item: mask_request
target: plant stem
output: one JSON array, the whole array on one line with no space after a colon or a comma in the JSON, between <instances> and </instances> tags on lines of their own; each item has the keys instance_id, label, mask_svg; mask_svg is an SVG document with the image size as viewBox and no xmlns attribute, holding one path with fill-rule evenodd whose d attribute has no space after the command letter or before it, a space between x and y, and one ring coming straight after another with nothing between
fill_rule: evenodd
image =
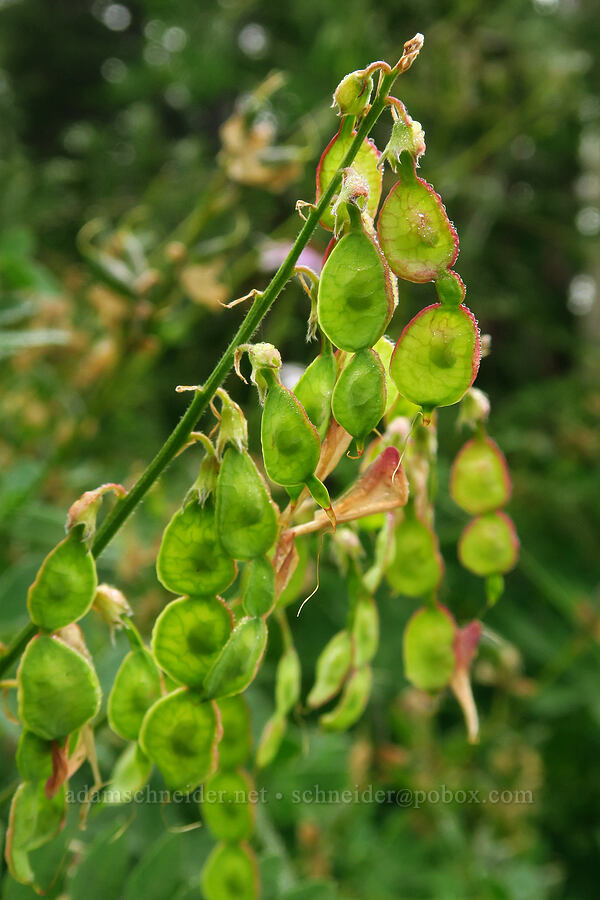
<instances>
[{"instance_id":1,"label":"plant stem","mask_svg":"<svg viewBox=\"0 0 600 900\"><path fill-rule=\"evenodd\" d=\"M397 68L382 77L378 93L369 111L361 123L351 144L336 173L302 227L290 251L265 290L257 296L241 325L219 361L204 384L197 392L182 418L131 490L117 502L98 530L92 546L92 554L97 559L160 475L185 444L199 419L205 412L211 400L233 366L235 351L240 344L248 342L293 274L296 262L308 242L341 183L342 169L351 166L362 144L386 106L387 96L400 72ZM39 629L32 623L28 623L14 639L0 658L0 677L19 656L27 643Z\"/></svg>"}]
</instances>

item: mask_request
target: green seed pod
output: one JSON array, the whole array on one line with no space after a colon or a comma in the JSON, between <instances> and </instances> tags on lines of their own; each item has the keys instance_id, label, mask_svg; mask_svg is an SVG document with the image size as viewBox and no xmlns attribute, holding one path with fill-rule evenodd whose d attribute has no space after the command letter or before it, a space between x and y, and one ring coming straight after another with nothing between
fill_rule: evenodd
<instances>
[{"instance_id":1,"label":"green seed pod","mask_svg":"<svg viewBox=\"0 0 600 900\"><path fill-rule=\"evenodd\" d=\"M351 635L344 629L336 634L327 644L317 660L315 682L307 698L307 703L310 708L316 708L326 703L338 693L347 675L352 663L353 650Z\"/></svg>"},{"instance_id":2,"label":"green seed pod","mask_svg":"<svg viewBox=\"0 0 600 900\"><path fill-rule=\"evenodd\" d=\"M266 723L260 738L256 754L256 764L258 768L264 768L270 765L277 755L287 728L287 720L285 716L276 712Z\"/></svg>"},{"instance_id":3,"label":"green seed pod","mask_svg":"<svg viewBox=\"0 0 600 900\"><path fill-rule=\"evenodd\" d=\"M345 120L341 124L338 132L327 146L321 157L316 174L316 203L337 172L356 134L348 128L350 120ZM373 218L376 214L381 194L382 182L382 173L378 166L379 152L371 140L366 139L354 159L352 166L356 173L364 179L370 188L365 211ZM335 226L335 218L329 207L323 214L320 223L326 230L333 231ZM338 215L338 224L342 224L347 218L347 214L341 209Z\"/></svg>"},{"instance_id":4,"label":"green seed pod","mask_svg":"<svg viewBox=\"0 0 600 900\"><path fill-rule=\"evenodd\" d=\"M337 106L339 116L357 116L361 115L369 103L373 88L373 80L371 76L366 74L364 70L358 70L345 76L336 89L333 95L333 106Z\"/></svg>"},{"instance_id":5,"label":"green seed pod","mask_svg":"<svg viewBox=\"0 0 600 900\"><path fill-rule=\"evenodd\" d=\"M316 429L322 441L325 436L331 416L331 397L337 377L337 368L335 358L329 341L324 341L324 349L308 366L294 388L294 393L304 408L309 419Z\"/></svg>"},{"instance_id":6,"label":"green seed pod","mask_svg":"<svg viewBox=\"0 0 600 900\"><path fill-rule=\"evenodd\" d=\"M53 769L52 750L52 742L41 738L32 732L25 729L22 733L19 740L16 753L16 762L19 773L24 781L32 781L47 780L52 774Z\"/></svg>"},{"instance_id":7,"label":"green seed pod","mask_svg":"<svg viewBox=\"0 0 600 900\"><path fill-rule=\"evenodd\" d=\"M436 535L428 525L416 516L413 509L408 507L404 518L396 527L394 536L395 542L394 554L386 571L386 576L392 588L397 592L406 596L417 597L427 594L438 586L443 576L443 562L439 552Z\"/></svg>"},{"instance_id":8,"label":"green seed pod","mask_svg":"<svg viewBox=\"0 0 600 900\"><path fill-rule=\"evenodd\" d=\"M297 652L293 646L288 646L280 658L277 668L275 690L276 712L283 716L289 713L298 702L300 697L301 683L301 669L300 662Z\"/></svg>"},{"instance_id":9,"label":"green seed pod","mask_svg":"<svg viewBox=\"0 0 600 900\"><path fill-rule=\"evenodd\" d=\"M273 609L275 602L275 574L272 563L268 558L263 556L249 562L244 572L243 587L243 604L245 612L250 616L255 617L267 616Z\"/></svg>"},{"instance_id":10,"label":"green seed pod","mask_svg":"<svg viewBox=\"0 0 600 900\"><path fill-rule=\"evenodd\" d=\"M437 407L451 405L459 401L473 382L477 374L480 358L480 341L477 323L472 313L464 306L455 307L435 304L422 310L405 327L396 345L390 367L390 372L401 395L429 412Z\"/></svg>"},{"instance_id":11,"label":"green seed pod","mask_svg":"<svg viewBox=\"0 0 600 900\"><path fill-rule=\"evenodd\" d=\"M453 463L450 479L450 493L455 503L471 515L477 515L489 512L505 505L510 498L511 486L506 460L498 446L490 437L482 436L468 441L459 452Z\"/></svg>"},{"instance_id":12,"label":"green seed pod","mask_svg":"<svg viewBox=\"0 0 600 900\"><path fill-rule=\"evenodd\" d=\"M86 543L82 539L83 525L73 529L50 553L44 561L28 593L27 602L31 619L38 626L49 631L54 631L80 619L87 613L93 602L97 584L95 563Z\"/></svg>"},{"instance_id":13,"label":"green seed pod","mask_svg":"<svg viewBox=\"0 0 600 900\"><path fill-rule=\"evenodd\" d=\"M9 872L15 880L23 884L34 885L35 875L29 860L29 853L51 841L58 834L64 825L66 812L66 799L64 785L51 799L46 796L43 782L24 782L17 788L12 801L6 838L5 856Z\"/></svg>"},{"instance_id":14,"label":"green seed pod","mask_svg":"<svg viewBox=\"0 0 600 900\"><path fill-rule=\"evenodd\" d=\"M373 349L380 359L384 368L386 379L386 415L391 411L399 396L397 388L390 374L390 364L395 345L393 341L384 335L374 345Z\"/></svg>"},{"instance_id":15,"label":"green seed pod","mask_svg":"<svg viewBox=\"0 0 600 900\"><path fill-rule=\"evenodd\" d=\"M320 328L336 347L351 352L372 347L382 336L392 316L396 304L395 281L373 235L365 228L355 207L350 207L352 216L358 216L351 229L334 247L323 268L319 282L317 310Z\"/></svg>"},{"instance_id":16,"label":"green seed pod","mask_svg":"<svg viewBox=\"0 0 600 900\"><path fill-rule=\"evenodd\" d=\"M175 681L191 687L200 687L207 673L227 641L234 625L234 618L227 604L219 597L194 597L175 600L166 606L155 622L152 637L152 649L158 665Z\"/></svg>"},{"instance_id":17,"label":"green seed pod","mask_svg":"<svg viewBox=\"0 0 600 900\"><path fill-rule=\"evenodd\" d=\"M128 740L137 740L144 717L147 711L161 695L161 687L159 671L151 655L147 650L141 648L129 652L125 657L117 673L108 699L107 714L110 727L115 733Z\"/></svg>"},{"instance_id":18,"label":"green seed pod","mask_svg":"<svg viewBox=\"0 0 600 900\"><path fill-rule=\"evenodd\" d=\"M243 764L249 756L252 742L250 724L250 715L246 699L242 694L226 698L220 699L217 704L221 714L223 734L218 750L219 756L219 768L224 769L229 769Z\"/></svg>"},{"instance_id":19,"label":"green seed pod","mask_svg":"<svg viewBox=\"0 0 600 900\"><path fill-rule=\"evenodd\" d=\"M453 619L446 609L439 606L422 608L413 614L406 627L403 639L404 664L406 677L418 688L428 691L438 691L447 685L455 669L456 661L454 648L456 629Z\"/></svg>"},{"instance_id":20,"label":"green seed pod","mask_svg":"<svg viewBox=\"0 0 600 900\"><path fill-rule=\"evenodd\" d=\"M498 511L477 517L469 523L464 530L459 541L458 553L461 564L470 571L482 577L497 574L503 574L511 570L517 563L519 548L519 541L512 521L504 512Z\"/></svg>"},{"instance_id":21,"label":"green seed pod","mask_svg":"<svg viewBox=\"0 0 600 900\"><path fill-rule=\"evenodd\" d=\"M235 844L221 843L216 845L207 860L202 871L202 889L205 900L259 900L259 877L258 868L255 857L251 849L245 844Z\"/></svg>"},{"instance_id":22,"label":"green seed pod","mask_svg":"<svg viewBox=\"0 0 600 900\"><path fill-rule=\"evenodd\" d=\"M267 638L267 626L262 618L245 618L238 623L204 680L204 690L207 696L216 699L240 693L252 682L256 674L266 646Z\"/></svg>"},{"instance_id":23,"label":"green seed pod","mask_svg":"<svg viewBox=\"0 0 600 900\"><path fill-rule=\"evenodd\" d=\"M209 499L202 505L193 498L174 514L164 532L156 564L157 576L164 587L173 592L190 595L215 595L226 589L234 579L237 571L235 562L223 549L217 535L215 525L215 508Z\"/></svg>"},{"instance_id":24,"label":"green seed pod","mask_svg":"<svg viewBox=\"0 0 600 900\"><path fill-rule=\"evenodd\" d=\"M354 664L358 670L372 660L377 650L379 639L379 617L376 603L372 597L365 594L358 599L354 610L352 626L352 637L354 649Z\"/></svg>"},{"instance_id":25,"label":"green seed pod","mask_svg":"<svg viewBox=\"0 0 600 900\"><path fill-rule=\"evenodd\" d=\"M261 437L263 457L266 471L269 478L277 484L286 485L304 484L312 476L319 461L321 443L315 427L309 420L304 409L293 393L279 382L274 372L270 371L269 387L264 403L261 426Z\"/></svg>"},{"instance_id":26,"label":"green seed pod","mask_svg":"<svg viewBox=\"0 0 600 900\"><path fill-rule=\"evenodd\" d=\"M101 805L120 805L131 802L136 791L141 790L148 782L152 769L152 764L136 743L130 743L117 760L106 788L101 797Z\"/></svg>"},{"instance_id":27,"label":"green seed pod","mask_svg":"<svg viewBox=\"0 0 600 900\"><path fill-rule=\"evenodd\" d=\"M225 551L234 559L249 559L264 555L276 540L278 528L276 508L270 497L265 483L248 453L229 447L225 453L217 481L216 525L218 536Z\"/></svg>"},{"instance_id":28,"label":"green seed pod","mask_svg":"<svg viewBox=\"0 0 600 900\"><path fill-rule=\"evenodd\" d=\"M219 841L236 842L249 838L253 833L256 813L255 802L255 787L250 777L245 771L236 770L219 772L206 782L203 801L201 805L205 822L212 833Z\"/></svg>"},{"instance_id":29,"label":"green seed pod","mask_svg":"<svg viewBox=\"0 0 600 900\"><path fill-rule=\"evenodd\" d=\"M69 646L57 635L41 635L32 639L25 649L17 674L19 716L25 727L46 740L51 740L64 738L94 717L100 708L101 692L97 676L90 662L80 653Z\"/></svg>"},{"instance_id":30,"label":"green seed pod","mask_svg":"<svg viewBox=\"0 0 600 900\"><path fill-rule=\"evenodd\" d=\"M319 721L323 728L328 731L342 732L347 730L359 720L367 705L372 687L372 671L369 665L352 671L346 683L340 700L334 709L320 717Z\"/></svg>"},{"instance_id":31,"label":"green seed pod","mask_svg":"<svg viewBox=\"0 0 600 900\"><path fill-rule=\"evenodd\" d=\"M401 153L400 179L391 190L380 211L377 227L380 245L393 272L401 278L415 282L428 282L436 279L447 269L453 266L458 255L458 236L447 215L440 197L428 183L416 176L414 164L408 151Z\"/></svg>"},{"instance_id":32,"label":"green seed pod","mask_svg":"<svg viewBox=\"0 0 600 900\"><path fill-rule=\"evenodd\" d=\"M158 766L170 790L191 790L208 777L216 770L218 758L217 746L221 735L221 728L218 707L212 702L204 702L195 694L183 687L155 702L145 716L139 736L140 744L145 755Z\"/></svg>"},{"instance_id":33,"label":"green seed pod","mask_svg":"<svg viewBox=\"0 0 600 900\"><path fill-rule=\"evenodd\" d=\"M380 359L374 351L369 349L359 351L352 356L340 375L334 390L332 400L332 410L335 420L350 434L355 438L359 453L362 453L365 439L377 425L385 413L386 405L386 380L385 371Z\"/></svg>"}]
</instances>

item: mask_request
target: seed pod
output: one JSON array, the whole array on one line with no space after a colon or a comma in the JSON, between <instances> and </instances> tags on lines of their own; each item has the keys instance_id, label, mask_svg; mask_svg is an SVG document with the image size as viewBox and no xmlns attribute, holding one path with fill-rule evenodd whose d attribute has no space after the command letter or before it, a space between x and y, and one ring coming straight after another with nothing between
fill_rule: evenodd
<instances>
[{"instance_id":1,"label":"seed pod","mask_svg":"<svg viewBox=\"0 0 600 900\"><path fill-rule=\"evenodd\" d=\"M152 637L152 649L159 666L175 681L191 687L200 687L207 673L227 641L234 625L234 618L227 604L219 597L194 597L175 600L166 606L155 622Z\"/></svg>"},{"instance_id":2,"label":"seed pod","mask_svg":"<svg viewBox=\"0 0 600 900\"><path fill-rule=\"evenodd\" d=\"M297 703L300 697L301 683L301 671L300 662L297 652L293 646L288 646L280 658L277 668L275 689L276 711L281 715L287 715Z\"/></svg>"},{"instance_id":3,"label":"seed pod","mask_svg":"<svg viewBox=\"0 0 600 900\"><path fill-rule=\"evenodd\" d=\"M472 313L464 306L455 307L435 304L422 310L405 327L396 345L390 367L390 372L401 395L429 412L436 407L451 405L459 401L473 382L477 374L480 360L480 341L477 323Z\"/></svg>"},{"instance_id":4,"label":"seed pod","mask_svg":"<svg viewBox=\"0 0 600 900\"><path fill-rule=\"evenodd\" d=\"M519 541L512 521L504 512L498 511L483 515L471 521L464 530L459 541L458 553L461 564L470 571L482 577L497 574L503 574L511 570L517 563L519 548Z\"/></svg>"},{"instance_id":5,"label":"seed pod","mask_svg":"<svg viewBox=\"0 0 600 900\"><path fill-rule=\"evenodd\" d=\"M238 623L206 676L204 683L205 694L209 697L218 699L240 693L251 683L256 674L266 646L267 638L267 626L262 618L245 618Z\"/></svg>"},{"instance_id":6,"label":"seed pod","mask_svg":"<svg viewBox=\"0 0 600 900\"><path fill-rule=\"evenodd\" d=\"M358 116L362 114L369 102L373 88L373 80L371 76L366 74L364 70L358 70L345 76L334 92L332 106L337 106L339 116Z\"/></svg>"},{"instance_id":7,"label":"seed pod","mask_svg":"<svg viewBox=\"0 0 600 900\"><path fill-rule=\"evenodd\" d=\"M468 441L459 452L453 463L450 479L450 493L455 503L473 516L492 511L505 505L510 498L511 486L506 460L498 446L490 437L482 436Z\"/></svg>"},{"instance_id":8,"label":"seed pod","mask_svg":"<svg viewBox=\"0 0 600 900\"><path fill-rule=\"evenodd\" d=\"M141 648L132 651L126 655L117 673L108 699L107 712L110 727L115 733L128 740L137 740L144 716L149 708L161 695L160 673L152 657L147 650Z\"/></svg>"},{"instance_id":9,"label":"seed pod","mask_svg":"<svg viewBox=\"0 0 600 900\"><path fill-rule=\"evenodd\" d=\"M214 836L220 841L235 842L249 838L253 833L256 813L255 802L250 801L256 789L250 777L245 771L236 770L216 773L207 783L201 807L206 824Z\"/></svg>"},{"instance_id":10,"label":"seed pod","mask_svg":"<svg viewBox=\"0 0 600 900\"><path fill-rule=\"evenodd\" d=\"M212 501L208 499L203 506L193 498L174 514L164 532L156 564L157 575L162 585L172 592L191 595L213 595L225 590L235 577L237 569L234 561L224 550L217 536L215 525L215 510Z\"/></svg>"},{"instance_id":11,"label":"seed pod","mask_svg":"<svg viewBox=\"0 0 600 900\"><path fill-rule=\"evenodd\" d=\"M11 806L6 841L5 856L9 872L15 880L23 884L34 885L35 875L29 860L29 853L51 841L58 834L64 825L66 812L66 799L64 786L51 799L46 796L43 782L28 782L21 783L14 794Z\"/></svg>"},{"instance_id":12,"label":"seed pod","mask_svg":"<svg viewBox=\"0 0 600 900\"><path fill-rule=\"evenodd\" d=\"M408 508L404 519L396 526L394 538L395 542L394 554L385 574L393 589L401 594L412 597L418 597L426 594L438 587L443 574L443 562L440 555L435 534L427 524L416 516L412 508Z\"/></svg>"},{"instance_id":13,"label":"seed pod","mask_svg":"<svg viewBox=\"0 0 600 900\"><path fill-rule=\"evenodd\" d=\"M115 806L131 802L133 795L147 784L152 770L152 763L145 755L137 743L130 743L116 761L106 789L101 797L101 804Z\"/></svg>"},{"instance_id":14,"label":"seed pod","mask_svg":"<svg viewBox=\"0 0 600 900\"><path fill-rule=\"evenodd\" d=\"M16 763L21 778L25 781L32 781L47 780L52 774L53 769L52 752L52 742L39 737L25 728L21 734L16 751Z\"/></svg>"},{"instance_id":15,"label":"seed pod","mask_svg":"<svg viewBox=\"0 0 600 900\"><path fill-rule=\"evenodd\" d=\"M246 843L238 844L219 843L214 848L207 860L202 871L202 891L206 900L259 900L259 875L257 863L253 853Z\"/></svg>"},{"instance_id":16,"label":"seed pod","mask_svg":"<svg viewBox=\"0 0 600 900\"><path fill-rule=\"evenodd\" d=\"M365 438L377 425L385 413L386 405L386 378L384 368L377 354L372 350L361 350L354 354L341 372L333 393L332 402L332 411L335 419L345 430L355 438L359 454L363 452Z\"/></svg>"},{"instance_id":17,"label":"seed pod","mask_svg":"<svg viewBox=\"0 0 600 900\"><path fill-rule=\"evenodd\" d=\"M208 777L216 770L218 758L217 746L221 735L221 728L218 707L212 702L204 702L195 694L183 687L155 702L144 718L139 738L143 753L158 766L170 790L191 790Z\"/></svg>"},{"instance_id":18,"label":"seed pod","mask_svg":"<svg viewBox=\"0 0 600 900\"><path fill-rule=\"evenodd\" d=\"M74 528L50 553L44 561L28 593L27 602L31 619L37 625L49 631L54 631L78 620L87 613L93 602L97 584L95 563L86 543L82 540L83 526Z\"/></svg>"},{"instance_id":19,"label":"seed pod","mask_svg":"<svg viewBox=\"0 0 600 900\"><path fill-rule=\"evenodd\" d=\"M242 600L245 612L252 617L267 616L273 609L275 602L275 573L271 561L266 557L257 557L248 563L244 572Z\"/></svg>"},{"instance_id":20,"label":"seed pod","mask_svg":"<svg viewBox=\"0 0 600 900\"><path fill-rule=\"evenodd\" d=\"M380 245L393 272L401 278L415 282L428 282L436 279L447 269L453 266L458 255L458 236L446 213L441 198L427 182L417 177L414 164L408 152L401 153L400 179L391 190L383 204L379 215L377 228Z\"/></svg>"},{"instance_id":21,"label":"seed pod","mask_svg":"<svg viewBox=\"0 0 600 900\"><path fill-rule=\"evenodd\" d=\"M329 341L325 340L323 350L308 366L294 388L294 393L304 408L309 419L316 429L321 440L325 437L331 416L331 396L335 385L337 374L337 368L335 358Z\"/></svg>"},{"instance_id":22,"label":"seed pod","mask_svg":"<svg viewBox=\"0 0 600 900\"><path fill-rule=\"evenodd\" d=\"M456 663L454 648L456 629L453 619L446 609L438 605L434 607L424 607L413 614L406 627L403 639L404 664L406 677L418 688L428 691L439 691L448 684L454 671Z\"/></svg>"},{"instance_id":23,"label":"seed pod","mask_svg":"<svg viewBox=\"0 0 600 900\"><path fill-rule=\"evenodd\" d=\"M17 674L19 716L25 727L46 740L51 740L64 738L94 717L100 708L101 692L97 676L90 662L79 652L68 645L57 635L39 635L31 640L24 652Z\"/></svg>"},{"instance_id":24,"label":"seed pod","mask_svg":"<svg viewBox=\"0 0 600 900\"><path fill-rule=\"evenodd\" d=\"M367 705L371 690L372 682L372 671L369 665L353 671L345 684L341 698L337 705L334 709L320 717L319 721L323 728L328 731L342 732L348 730L362 715Z\"/></svg>"},{"instance_id":25,"label":"seed pod","mask_svg":"<svg viewBox=\"0 0 600 900\"><path fill-rule=\"evenodd\" d=\"M386 380L386 407L385 414L387 416L394 406L399 396L397 387L390 374L390 364L395 345L393 341L385 335L378 340L373 349L380 359L384 368Z\"/></svg>"},{"instance_id":26,"label":"seed pod","mask_svg":"<svg viewBox=\"0 0 600 900\"><path fill-rule=\"evenodd\" d=\"M392 316L396 303L396 285L385 259L373 235L369 232L355 207L349 207L353 218L351 230L336 244L324 265L319 282L317 310L320 328L336 347L351 352L372 347L382 336Z\"/></svg>"},{"instance_id":27,"label":"seed pod","mask_svg":"<svg viewBox=\"0 0 600 900\"><path fill-rule=\"evenodd\" d=\"M339 131L330 142L321 156L316 175L316 203L337 172L356 134L348 126L350 120L341 123ZM382 173L378 166L379 152L371 140L365 139L352 164L352 168L365 180L369 187L369 193L365 211L373 218L377 211L381 194L382 180ZM335 218L329 207L323 214L320 223L326 230L333 231L335 226ZM347 214L341 209L338 215L338 225L347 219Z\"/></svg>"},{"instance_id":28,"label":"seed pod","mask_svg":"<svg viewBox=\"0 0 600 900\"><path fill-rule=\"evenodd\" d=\"M287 720L285 716L276 712L267 722L264 727L258 745L256 755L256 764L258 768L264 768L270 765L277 755L287 728Z\"/></svg>"},{"instance_id":29,"label":"seed pod","mask_svg":"<svg viewBox=\"0 0 600 900\"><path fill-rule=\"evenodd\" d=\"M242 695L237 695L232 697L220 699L217 704L221 715L223 734L218 750L219 756L219 768L224 769L233 768L244 763L250 753L252 743L250 725L250 716L246 698Z\"/></svg>"},{"instance_id":30,"label":"seed pod","mask_svg":"<svg viewBox=\"0 0 600 900\"><path fill-rule=\"evenodd\" d=\"M264 555L276 540L278 527L276 508L270 497L265 483L248 453L229 447L225 452L218 478L216 496L216 524L218 536L225 551L234 559L248 559Z\"/></svg>"},{"instance_id":31,"label":"seed pod","mask_svg":"<svg viewBox=\"0 0 600 900\"><path fill-rule=\"evenodd\" d=\"M357 601L354 611L352 627L352 636L354 651L354 664L358 670L372 660L377 650L379 638L379 617L376 604L372 597L364 593Z\"/></svg>"},{"instance_id":32,"label":"seed pod","mask_svg":"<svg viewBox=\"0 0 600 900\"><path fill-rule=\"evenodd\" d=\"M326 703L336 695L341 688L351 666L353 652L351 635L344 629L338 633L330 640L321 653L317 661L315 682L307 698L307 703L310 708L316 708Z\"/></svg>"}]
</instances>

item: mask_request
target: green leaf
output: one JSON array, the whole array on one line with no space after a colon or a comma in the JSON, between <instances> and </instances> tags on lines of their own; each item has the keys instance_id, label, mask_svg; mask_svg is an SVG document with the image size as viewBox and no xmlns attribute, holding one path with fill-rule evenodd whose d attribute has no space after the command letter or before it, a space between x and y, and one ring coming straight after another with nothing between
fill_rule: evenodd
<instances>
[{"instance_id":1,"label":"green leaf","mask_svg":"<svg viewBox=\"0 0 600 900\"><path fill-rule=\"evenodd\" d=\"M219 597L194 597L177 599L167 605L155 622L152 638L152 649L159 666L175 681L193 687L200 687L205 677L230 635L234 622L233 615L225 602Z\"/></svg>"},{"instance_id":2,"label":"green leaf","mask_svg":"<svg viewBox=\"0 0 600 900\"><path fill-rule=\"evenodd\" d=\"M83 655L69 646L57 636L40 635L32 639L25 650L18 671L18 694L19 716L27 729L47 740L64 738L95 716L100 707L101 695L98 679L93 667Z\"/></svg>"},{"instance_id":3,"label":"green leaf","mask_svg":"<svg viewBox=\"0 0 600 900\"><path fill-rule=\"evenodd\" d=\"M418 688L428 691L437 691L447 685L454 671L456 663L454 648L456 629L454 622L448 611L439 606L423 608L414 613L407 625L404 633L403 642L404 661L406 677Z\"/></svg>"},{"instance_id":4,"label":"green leaf","mask_svg":"<svg viewBox=\"0 0 600 900\"><path fill-rule=\"evenodd\" d=\"M82 539L82 528L75 528L50 553L44 561L28 593L27 603L32 622L51 632L78 620L86 614L92 605L97 585L95 562L86 544Z\"/></svg>"},{"instance_id":5,"label":"green leaf","mask_svg":"<svg viewBox=\"0 0 600 900\"><path fill-rule=\"evenodd\" d=\"M146 756L158 766L168 787L173 790L191 790L213 773L217 764L217 747L221 732L217 707L214 703L204 701L184 687L155 702L145 716L140 733L140 744Z\"/></svg>"},{"instance_id":6,"label":"green leaf","mask_svg":"<svg viewBox=\"0 0 600 900\"><path fill-rule=\"evenodd\" d=\"M236 576L236 566L234 560L224 552L216 534L214 506L209 499L203 506L194 499L174 514L164 532L156 564L157 575L161 583L171 592L192 595L215 595L226 589Z\"/></svg>"},{"instance_id":7,"label":"green leaf","mask_svg":"<svg viewBox=\"0 0 600 900\"><path fill-rule=\"evenodd\" d=\"M116 675L108 700L107 713L110 727L123 738L133 741L137 740L144 716L149 708L161 695L160 674L151 654L146 649L138 649L127 653Z\"/></svg>"},{"instance_id":8,"label":"green leaf","mask_svg":"<svg viewBox=\"0 0 600 900\"><path fill-rule=\"evenodd\" d=\"M107 898L121 896L121 888L129 866L130 853L127 837L122 832L122 826L116 827L112 824L98 835L85 849L69 885L68 895L71 900L107 900Z\"/></svg>"},{"instance_id":9,"label":"green leaf","mask_svg":"<svg viewBox=\"0 0 600 900\"><path fill-rule=\"evenodd\" d=\"M262 618L245 618L238 623L207 675L204 684L204 690L207 696L218 699L240 693L251 683L256 674L266 646L267 638L267 626Z\"/></svg>"}]
</instances>

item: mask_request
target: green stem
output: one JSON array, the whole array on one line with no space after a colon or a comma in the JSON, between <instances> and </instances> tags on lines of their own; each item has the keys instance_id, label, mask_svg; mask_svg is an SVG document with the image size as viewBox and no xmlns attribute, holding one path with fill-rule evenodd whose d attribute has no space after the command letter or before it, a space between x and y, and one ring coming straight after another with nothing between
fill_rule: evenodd
<instances>
[{"instance_id":1,"label":"green stem","mask_svg":"<svg viewBox=\"0 0 600 900\"><path fill-rule=\"evenodd\" d=\"M258 295L225 352L173 431L131 490L117 502L98 530L91 551L97 559L160 475L187 441L196 424L207 408L212 398L233 366L235 351L240 344L248 342L293 274L295 265L341 183L341 171L352 164L363 142L386 107L386 98L398 75L398 71L393 71L383 77L378 94L370 110L361 123L351 144L335 175L306 220L289 252L264 292ZM0 658L0 676L6 671L37 631L36 625L29 623L14 639Z\"/></svg>"}]
</instances>

